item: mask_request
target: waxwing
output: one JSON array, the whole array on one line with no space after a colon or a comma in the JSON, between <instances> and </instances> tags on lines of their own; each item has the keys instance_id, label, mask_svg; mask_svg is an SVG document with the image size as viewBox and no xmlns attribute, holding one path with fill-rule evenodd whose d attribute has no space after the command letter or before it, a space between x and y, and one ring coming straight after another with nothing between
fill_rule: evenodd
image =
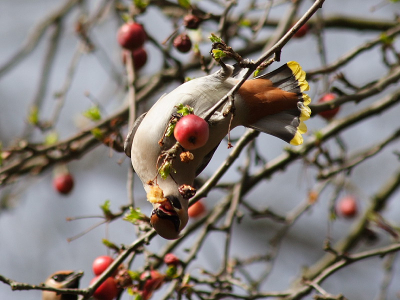
<instances>
[{"instance_id":1,"label":"waxwing","mask_svg":"<svg viewBox=\"0 0 400 300\"><path fill-rule=\"evenodd\" d=\"M244 82L234 97L234 115L225 113L232 107L232 101L227 101L217 109L209 118L205 118L206 113L238 83L240 76L236 66L221 64L222 68L214 74L191 80L181 85L171 92L161 97L148 111L137 118L125 141L125 153L131 158L132 166L142 182L147 193L147 198L153 205L151 216L151 223L159 235L167 239L177 239L188 221L188 199L194 195L193 184L195 178L208 164L221 141L231 129L240 125L273 135L293 145L300 145L303 141L302 134L306 132L307 128L303 121L309 119L311 111L308 106L311 100L303 91L309 90L309 86L305 78L305 73L297 62L291 61L269 73ZM192 113L207 120L209 128L209 137L205 145L190 151L191 155L189 160L181 159L181 153L188 152L177 143L173 135L167 136L168 127L179 118L178 107L189 107Z\"/></svg>"},{"instance_id":2,"label":"waxwing","mask_svg":"<svg viewBox=\"0 0 400 300\"><path fill-rule=\"evenodd\" d=\"M65 288L79 288L80 279L83 275L82 271L77 272L68 270L62 270L56 272L47 278L45 282L46 286L60 289ZM42 291L42 300L78 300L78 295L68 294L57 294L56 292L46 291Z\"/></svg>"}]
</instances>

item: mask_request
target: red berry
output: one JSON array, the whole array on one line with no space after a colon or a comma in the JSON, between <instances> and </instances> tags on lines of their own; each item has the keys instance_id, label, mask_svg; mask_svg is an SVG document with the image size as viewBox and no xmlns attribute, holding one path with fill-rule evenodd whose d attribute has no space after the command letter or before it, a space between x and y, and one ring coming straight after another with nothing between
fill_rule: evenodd
<instances>
[{"instance_id":1,"label":"red berry","mask_svg":"<svg viewBox=\"0 0 400 300\"><path fill-rule=\"evenodd\" d=\"M147 61L147 53L144 48L140 48L135 50L134 50L132 54L133 55L134 67L137 70L141 69L146 63Z\"/></svg>"},{"instance_id":2,"label":"red berry","mask_svg":"<svg viewBox=\"0 0 400 300\"><path fill-rule=\"evenodd\" d=\"M178 257L171 253L169 253L164 256L164 263L168 265L175 265L175 266L179 264L180 264L180 259L179 261Z\"/></svg>"},{"instance_id":3,"label":"red berry","mask_svg":"<svg viewBox=\"0 0 400 300\"><path fill-rule=\"evenodd\" d=\"M299 29L294 35L293 37L297 38L301 38L305 36L308 32L310 28L310 26L306 23L307 24L302 25Z\"/></svg>"},{"instance_id":4,"label":"red berry","mask_svg":"<svg viewBox=\"0 0 400 300\"><path fill-rule=\"evenodd\" d=\"M332 119L339 111L340 107L335 107L335 108L317 113L324 118L328 120ZM327 93L318 100L318 103L322 103L327 102L333 100L337 97L335 94L331 93Z\"/></svg>"},{"instance_id":5,"label":"red berry","mask_svg":"<svg viewBox=\"0 0 400 300\"><path fill-rule=\"evenodd\" d=\"M140 69L146 64L147 60L147 53L145 49L141 47L132 51L128 50L124 50L122 53L122 58L123 64L126 64L127 60L127 55L131 55L134 63L134 66L135 70L139 70Z\"/></svg>"},{"instance_id":6,"label":"red berry","mask_svg":"<svg viewBox=\"0 0 400 300\"><path fill-rule=\"evenodd\" d=\"M119 28L117 35L117 39L120 46L124 48L129 50L133 50L142 47L147 37L146 33L142 25L138 23L133 22L129 22L124 24Z\"/></svg>"},{"instance_id":7,"label":"red berry","mask_svg":"<svg viewBox=\"0 0 400 300\"><path fill-rule=\"evenodd\" d=\"M185 16L183 20L183 24L186 28L191 29L198 29L199 26L202 20L198 17L192 14L189 14Z\"/></svg>"},{"instance_id":8,"label":"red berry","mask_svg":"<svg viewBox=\"0 0 400 300\"><path fill-rule=\"evenodd\" d=\"M203 214L206 210L206 208L204 204L201 200L199 200L191 206L189 207L188 212L189 217L194 218L199 216Z\"/></svg>"},{"instance_id":9,"label":"red berry","mask_svg":"<svg viewBox=\"0 0 400 300\"><path fill-rule=\"evenodd\" d=\"M183 53L185 53L189 52L192 46L192 43L189 36L187 34L183 33L182 33L175 38L173 42L173 46L179 51Z\"/></svg>"},{"instance_id":10,"label":"red berry","mask_svg":"<svg viewBox=\"0 0 400 300\"><path fill-rule=\"evenodd\" d=\"M117 295L118 294L118 290L117 285L113 277L108 277L95 291L93 295L93 297L97 300L110 300L114 299ZM90 285L94 283L97 279L98 280L99 276L97 276L90 281Z\"/></svg>"},{"instance_id":11,"label":"red berry","mask_svg":"<svg viewBox=\"0 0 400 300\"><path fill-rule=\"evenodd\" d=\"M142 298L145 300L150 298L153 292L154 291L160 288L164 281L165 277L165 276L161 274L157 271L156 270L152 270L150 271L146 271L141 274L140 279L145 281L142 292Z\"/></svg>"},{"instance_id":12,"label":"red berry","mask_svg":"<svg viewBox=\"0 0 400 300\"><path fill-rule=\"evenodd\" d=\"M354 217L357 213L358 209L357 206L357 202L354 196L346 196L339 200L337 204L337 212L341 215L348 218Z\"/></svg>"},{"instance_id":13,"label":"red berry","mask_svg":"<svg viewBox=\"0 0 400 300\"><path fill-rule=\"evenodd\" d=\"M56 175L56 176L53 180L53 185L56 190L60 193L62 194L66 194L70 193L73 188L74 184L74 180L71 174L69 173L64 173L62 174Z\"/></svg>"},{"instance_id":14,"label":"red berry","mask_svg":"<svg viewBox=\"0 0 400 300\"><path fill-rule=\"evenodd\" d=\"M181 118L177 123L174 130L174 137L185 149L189 150L193 150L199 148L203 146L207 143L209 135L209 127L207 122L203 119L193 114L189 114Z\"/></svg>"},{"instance_id":15,"label":"red berry","mask_svg":"<svg viewBox=\"0 0 400 300\"><path fill-rule=\"evenodd\" d=\"M93 272L95 275L99 275L103 273L111 264L114 260L114 259L109 256L103 255L105 256L100 256L96 258L93 262L92 266Z\"/></svg>"}]
</instances>

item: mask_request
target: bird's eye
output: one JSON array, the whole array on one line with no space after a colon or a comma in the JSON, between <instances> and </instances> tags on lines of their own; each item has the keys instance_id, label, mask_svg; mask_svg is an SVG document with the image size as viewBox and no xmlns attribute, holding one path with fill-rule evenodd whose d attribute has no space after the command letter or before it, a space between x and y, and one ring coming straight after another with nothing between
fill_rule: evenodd
<instances>
[{"instance_id":1,"label":"bird's eye","mask_svg":"<svg viewBox=\"0 0 400 300\"><path fill-rule=\"evenodd\" d=\"M181 209L182 207L180 202L178 198L174 196L167 196L166 198L170 201L173 207L177 209Z\"/></svg>"},{"instance_id":2,"label":"bird's eye","mask_svg":"<svg viewBox=\"0 0 400 300\"><path fill-rule=\"evenodd\" d=\"M61 282L65 281L65 279L71 274L57 274L53 276L52 275L52 279L53 279L57 282Z\"/></svg>"}]
</instances>

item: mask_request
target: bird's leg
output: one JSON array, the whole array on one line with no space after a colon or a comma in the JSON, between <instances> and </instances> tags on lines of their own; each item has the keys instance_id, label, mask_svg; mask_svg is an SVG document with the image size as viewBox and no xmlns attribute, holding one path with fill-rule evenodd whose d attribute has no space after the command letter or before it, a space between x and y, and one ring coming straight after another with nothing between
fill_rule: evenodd
<instances>
[{"instance_id":1,"label":"bird's leg","mask_svg":"<svg viewBox=\"0 0 400 300\"><path fill-rule=\"evenodd\" d=\"M232 95L228 95L228 104L227 104L225 109L222 114L223 114L224 118L225 117L230 113L234 114L235 112L234 100L234 96Z\"/></svg>"},{"instance_id":2,"label":"bird's leg","mask_svg":"<svg viewBox=\"0 0 400 300\"><path fill-rule=\"evenodd\" d=\"M225 79L231 76L233 70L229 67L220 59L219 58L218 62L220 65L222 69L221 72L221 76Z\"/></svg>"},{"instance_id":3,"label":"bird's leg","mask_svg":"<svg viewBox=\"0 0 400 300\"><path fill-rule=\"evenodd\" d=\"M225 117L230 113L231 113L231 117L229 122L228 131L228 149L233 147L230 141L230 134L232 123L235 113L236 107L235 109L234 102L234 96L230 95L228 97L228 101L229 101L227 106L223 113L224 118Z\"/></svg>"}]
</instances>

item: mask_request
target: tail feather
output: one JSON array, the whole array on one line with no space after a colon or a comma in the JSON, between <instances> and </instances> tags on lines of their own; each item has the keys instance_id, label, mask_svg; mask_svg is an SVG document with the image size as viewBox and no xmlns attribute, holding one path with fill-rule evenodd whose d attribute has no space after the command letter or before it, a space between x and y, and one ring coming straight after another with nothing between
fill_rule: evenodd
<instances>
[{"instance_id":1,"label":"tail feather","mask_svg":"<svg viewBox=\"0 0 400 300\"><path fill-rule=\"evenodd\" d=\"M309 90L309 86L306 80L306 74L297 62L292 61L267 74L259 76L252 80L247 81L248 84L239 92L249 107L254 112L248 122L245 126L273 135L293 145L299 145L303 143L303 139L302 134L307 133L307 128L304 122L310 117L311 111L308 106L311 101L310 97L302 92ZM263 84L265 92L261 93L254 92L259 89Z\"/></svg>"}]
</instances>

